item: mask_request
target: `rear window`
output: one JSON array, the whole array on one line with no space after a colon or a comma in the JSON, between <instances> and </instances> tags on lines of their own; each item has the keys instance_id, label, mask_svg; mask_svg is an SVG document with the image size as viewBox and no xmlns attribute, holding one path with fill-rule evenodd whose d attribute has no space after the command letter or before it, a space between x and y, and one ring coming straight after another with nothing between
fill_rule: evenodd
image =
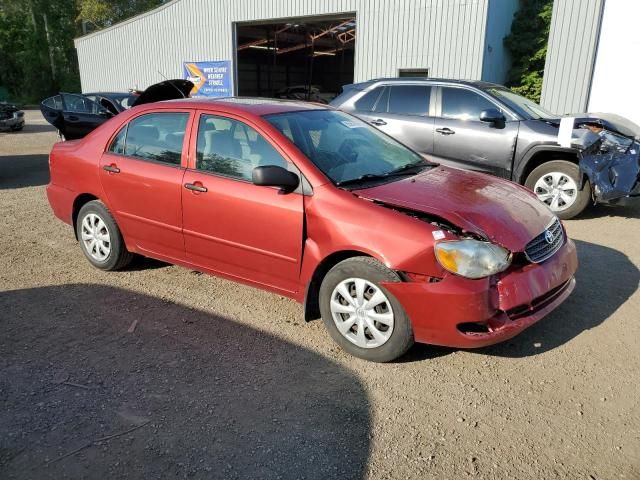
<instances>
[{"instance_id":1,"label":"rear window","mask_svg":"<svg viewBox=\"0 0 640 480\"><path fill-rule=\"evenodd\" d=\"M384 87L377 87L366 94L354 103L356 110L361 111L372 111Z\"/></svg>"},{"instance_id":2,"label":"rear window","mask_svg":"<svg viewBox=\"0 0 640 480\"><path fill-rule=\"evenodd\" d=\"M424 116L428 115L431 90L431 86L421 85L399 85L395 86L391 86L390 90L388 106L388 113L407 115L419 115Z\"/></svg>"}]
</instances>

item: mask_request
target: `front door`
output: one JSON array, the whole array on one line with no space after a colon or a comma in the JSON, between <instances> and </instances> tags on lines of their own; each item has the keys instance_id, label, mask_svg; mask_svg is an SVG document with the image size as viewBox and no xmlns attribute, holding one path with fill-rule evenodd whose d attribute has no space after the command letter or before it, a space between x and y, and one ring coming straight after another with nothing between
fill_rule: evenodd
<instances>
[{"instance_id":1,"label":"front door","mask_svg":"<svg viewBox=\"0 0 640 480\"><path fill-rule=\"evenodd\" d=\"M185 256L182 228L181 194L186 162L185 133L188 129L190 114L187 110L140 115L133 119L119 131L102 157L100 175L109 205L129 244L134 244L137 251L168 260L184 260Z\"/></svg>"},{"instance_id":2,"label":"front door","mask_svg":"<svg viewBox=\"0 0 640 480\"><path fill-rule=\"evenodd\" d=\"M481 111L493 108L501 111L500 107L475 91L460 87L441 87L441 97L439 114L435 121L434 150L434 160L456 167L486 172L506 178L511 178L510 172L519 128L519 122L510 118L510 114L503 112L508 119L504 124L496 125L479 121Z\"/></svg>"},{"instance_id":3,"label":"front door","mask_svg":"<svg viewBox=\"0 0 640 480\"><path fill-rule=\"evenodd\" d=\"M251 126L236 118L200 112L196 138L192 138L192 159L183 179L182 194L184 236L187 258L192 263L226 275L264 285L283 292L294 292L298 290L303 236L303 194L298 192L284 194L277 188L257 186L251 182L253 168L265 165L278 165L286 168L295 169L267 139Z\"/></svg>"}]
</instances>

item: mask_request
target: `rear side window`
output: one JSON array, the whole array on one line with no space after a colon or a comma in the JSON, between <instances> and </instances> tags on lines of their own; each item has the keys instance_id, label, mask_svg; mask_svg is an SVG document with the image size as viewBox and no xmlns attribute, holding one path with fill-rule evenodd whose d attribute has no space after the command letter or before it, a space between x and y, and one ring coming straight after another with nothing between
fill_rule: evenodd
<instances>
[{"instance_id":1,"label":"rear side window","mask_svg":"<svg viewBox=\"0 0 640 480\"><path fill-rule=\"evenodd\" d=\"M185 132L189 117L189 113L166 112L168 113L156 113L143 115L131 121L128 126L126 138L125 155L142 159L174 165L180 165Z\"/></svg>"},{"instance_id":2,"label":"rear side window","mask_svg":"<svg viewBox=\"0 0 640 480\"><path fill-rule=\"evenodd\" d=\"M461 120L479 120L480 114L483 110L498 107L494 104L480 95L472 91L460 88L442 88L442 117L447 118Z\"/></svg>"},{"instance_id":3,"label":"rear side window","mask_svg":"<svg viewBox=\"0 0 640 480\"><path fill-rule=\"evenodd\" d=\"M356 110L361 111L372 111L384 87L377 87L364 95L363 97L356 101L354 105Z\"/></svg>"},{"instance_id":4,"label":"rear side window","mask_svg":"<svg viewBox=\"0 0 640 480\"><path fill-rule=\"evenodd\" d=\"M97 114L100 110L100 106L94 101L88 97L82 95L70 94L62 94L62 98L64 103L64 111L74 113Z\"/></svg>"},{"instance_id":5,"label":"rear side window","mask_svg":"<svg viewBox=\"0 0 640 480\"><path fill-rule=\"evenodd\" d=\"M108 150L111 154L112 153L120 155L125 155L125 145L127 130L127 125L121 128L121 129L113 140Z\"/></svg>"},{"instance_id":6,"label":"rear side window","mask_svg":"<svg viewBox=\"0 0 640 480\"><path fill-rule=\"evenodd\" d=\"M388 106L388 113L407 115L419 115L424 116L428 115L431 90L431 86L421 85L399 85L390 87Z\"/></svg>"},{"instance_id":7,"label":"rear side window","mask_svg":"<svg viewBox=\"0 0 640 480\"><path fill-rule=\"evenodd\" d=\"M250 126L235 120L212 115L202 115L199 122L196 153L196 169L251 182L253 168L260 166L274 165L288 168L288 163L263 136Z\"/></svg>"}]
</instances>

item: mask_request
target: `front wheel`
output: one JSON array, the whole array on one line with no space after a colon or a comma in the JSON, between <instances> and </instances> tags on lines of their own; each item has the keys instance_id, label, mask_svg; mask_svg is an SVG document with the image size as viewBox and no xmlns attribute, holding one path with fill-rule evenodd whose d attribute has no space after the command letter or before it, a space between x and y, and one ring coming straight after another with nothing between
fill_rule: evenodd
<instances>
[{"instance_id":1,"label":"front wheel","mask_svg":"<svg viewBox=\"0 0 640 480\"><path fill-rule=\"evenodd\" d=\"M321 314L326 328L334 341L350 354L363 359L376 362L389 362L403 355L414 344L414 339L411 324L402 307L394 297L380 286L380 282L396 282L401 280L397 274L371 257L353 257L339 263L328 272L321 285L319 298Z\"/></svg>"},{"instance_id":2,"label":"front wheel","mask_svg":"<svg viewBox=\"0 0 640 480\"><path fill-rule=\"evenodd\" d=\"M544 163L533 170L526 179L525 186L534 192L538 198L544 203L561 219L570 219L581 213L588 205L591 199L591 187L589 181L585 181L583 188L579 190L580 178L579 166L572 162L563 160L555 160Z\"/></svg>"}]
</instances>

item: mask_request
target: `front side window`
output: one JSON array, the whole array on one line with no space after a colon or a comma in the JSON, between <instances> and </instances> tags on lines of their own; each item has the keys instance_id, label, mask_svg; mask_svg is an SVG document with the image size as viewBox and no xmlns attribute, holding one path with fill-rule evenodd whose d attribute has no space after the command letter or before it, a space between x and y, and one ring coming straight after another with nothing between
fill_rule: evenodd
<instances>
[{"instance_id":1,"label":"front side window","mask_svg":"<svg viewBox=\"0 0 640 480\"><path fill-rule=\"evenodd\" d=\"M205 114L200 117L198 132L196 154L196 169L221 175L248 181L252 181L252 172L255 167L273 165L288 168L288 163L263 136L250 126L235 120L218 116Z\"/></svg>"},{"instance_id":2,"label":"front side window","mask_svg":"<svg viewBox=\"0 0 640 480\"><path fill-rule=\"evenodd\" d=\"M99 105L94 101L86 96L74 94L62 94L64 105L64 111L67 112L74 113L97 114L101 109Z\"/></svg>"},{"instance_id":3,"label":"front side window","mask_svg":"<svg viewBox=\"0 0 640 480\"><path fill-rule=\"evenodd\" d=\"M493 108L497 108L497 106L482 96L470 90L459 88L454 88L442 87L442 117L451 119L479 121L480 113L484 110Z\"/></svg>"},{"instance_id":4,"label":"front side window","mask_svg":"<svg viewBox=\"0 0 640 480\"><path fill-rule=\"evenodd\" d=\"M263 117L292 140L296 147L307 157L328 177L336 184L357 180L362 177L383 176L402 171L411 166L429 166L419 155L363 121L342 112L327 110L307 110L268 115Z\"/></svg>"},{"instance_id":5,"label":"front side window","mask_svg":"<svg viewBox=\"0 0 640 480\"><path fill-rule=\"evenodd\" d=\"M165 112L142 115L129 122L124 155L173 165L180 165L185 132L189 117L189 113Z\"/></svg>"}]
</instances>

